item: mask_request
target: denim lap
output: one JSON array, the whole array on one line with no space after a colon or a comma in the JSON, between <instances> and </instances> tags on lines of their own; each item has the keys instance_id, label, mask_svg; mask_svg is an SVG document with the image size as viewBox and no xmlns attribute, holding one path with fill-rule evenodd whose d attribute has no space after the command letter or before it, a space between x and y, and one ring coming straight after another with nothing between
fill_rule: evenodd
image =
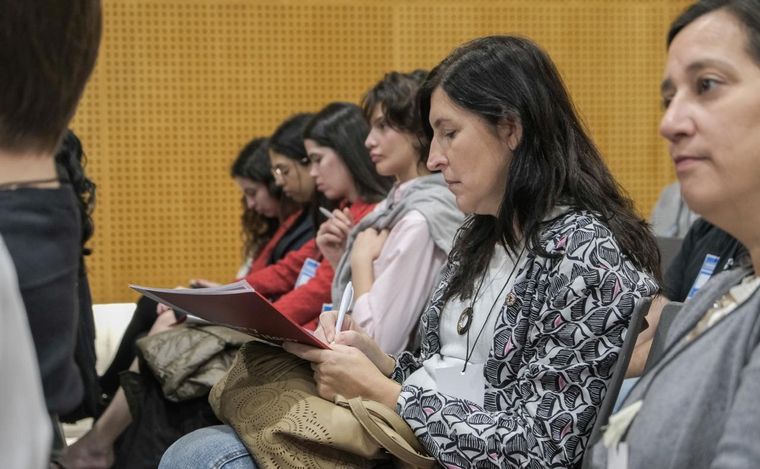
<instances>
[{"instance_id":1,"label":"denim lap","mask_svg":"<svg viewBox=\"0 0 760 469\"><path fill-rule=\"evenodd\" d=\"M167 449L160 462L159 469L185 469L189 468L206 469L257 469L251 456L232 428L226 425L218 425L197 430L182 437Z\"/></svg>"}]
</instances>

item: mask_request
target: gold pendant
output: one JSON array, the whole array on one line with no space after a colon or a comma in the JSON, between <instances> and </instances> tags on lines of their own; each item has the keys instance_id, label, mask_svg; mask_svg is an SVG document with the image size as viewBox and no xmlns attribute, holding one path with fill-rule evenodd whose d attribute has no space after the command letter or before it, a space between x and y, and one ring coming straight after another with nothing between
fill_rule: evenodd
<instances>
[{"instance_id":1,"label":"gold pendant","mask_svg":"<svg viewBox=\"0 0 760 469\"><path fill-rule=\"evenodd\" d=\"M457 323L457 331L459 335L464 335L469 329L472 322L473 314L473 309L471 306L467 306L460 315L459 319Z\"/></svg>"}]
</instances>

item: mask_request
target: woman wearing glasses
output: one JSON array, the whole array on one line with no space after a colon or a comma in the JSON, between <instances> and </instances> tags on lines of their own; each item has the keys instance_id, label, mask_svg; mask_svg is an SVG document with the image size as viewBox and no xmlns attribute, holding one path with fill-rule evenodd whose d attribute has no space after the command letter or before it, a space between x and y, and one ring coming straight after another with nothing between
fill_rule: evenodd
<instances>
[{"instance_id":1,"label":"woman wearing glasses","mask_svg":"<svg viewBox=\"0 0 760 469\"><path fill-rule=\"evenodd\" d=\"M315 200L315 186L313 178L309 174L309 160L303 144L303 132L307 124L315 114L309 113L302 113L291 116L278 127L270 138L268 151L271 165L271 170L276 183L286 195L297 202L306 204Z\"/></svg>"}]
</instances>

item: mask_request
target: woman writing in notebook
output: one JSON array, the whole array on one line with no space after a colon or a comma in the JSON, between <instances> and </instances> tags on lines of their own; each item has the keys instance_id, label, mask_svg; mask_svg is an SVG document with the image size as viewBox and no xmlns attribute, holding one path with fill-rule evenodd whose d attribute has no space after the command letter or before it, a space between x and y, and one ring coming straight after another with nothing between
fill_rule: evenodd
<instances>
[{"instance_id":1,"label":"woman writing in notebook","mask_svg":"<svg viewBox=\"0 0 760 469\"><path fill-rule=\"evenodd\" d=\"M315 235L315 229L312 218L304 207L309 201L296 201L284 193L281 187L276 184L268 154L269 140L264 138L257 138L248 143L241 151L231 168L230 173L242 195L241 202L244 209L241 220L244 243L243 250L244 263L237 274L239 278L266 267L280 260L289 252L298 249ZM199 279L191 280L191 285L199 287L216 285L215 283Z\"/></svg>"},{"instance_id":2,"label":"woman writing in notebook","mask_svg":"<svg viewBox=\"0 0 760 469\"><path fill-rule=\"evenodd\" d=\"M289 252L299 249L314 236L315 230L312 219L302 205L284 194L280 187L275 184L268 155L268 140L264 138L254 138L241 149L230 169L230 174L242 193L243 213L241 217L241 229L244 240L243 253L243 263L238 272L237 277L248 275L280 260ZM147 297L140 297L132 318L123 336L117 352L108 369L100 378L100 384L105 394L113 396L119 386L119 374L129 368L135 357L135 341L153 329L152 334L166 329L176 322L175 315L166 307ZM190 285L196 287L214 286L216 283L206 280L196 279L190 281ZM313 185L304 201L308 202L313 195ZM153 327L157 321L159 326Z\"/></svg>"}]
</instances>

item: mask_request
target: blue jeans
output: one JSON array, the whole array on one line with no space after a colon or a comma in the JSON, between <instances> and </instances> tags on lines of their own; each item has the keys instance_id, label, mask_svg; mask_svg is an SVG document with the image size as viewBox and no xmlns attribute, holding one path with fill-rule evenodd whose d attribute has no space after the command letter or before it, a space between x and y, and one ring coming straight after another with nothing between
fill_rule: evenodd
<instances>
[{"instance_id":1,"label":"blue jeans","mask_svg":"<svg viewBox=\"0 0 760 469\"><path fill-rule=\"evenodd\" d=\"M205 469L256 469L257 467L248 451L230 426L224 425L218 425L197 430L182 437L167 449L160 462L159 469L186 469L190 468Z\"/></svg>"}]
</instances>

